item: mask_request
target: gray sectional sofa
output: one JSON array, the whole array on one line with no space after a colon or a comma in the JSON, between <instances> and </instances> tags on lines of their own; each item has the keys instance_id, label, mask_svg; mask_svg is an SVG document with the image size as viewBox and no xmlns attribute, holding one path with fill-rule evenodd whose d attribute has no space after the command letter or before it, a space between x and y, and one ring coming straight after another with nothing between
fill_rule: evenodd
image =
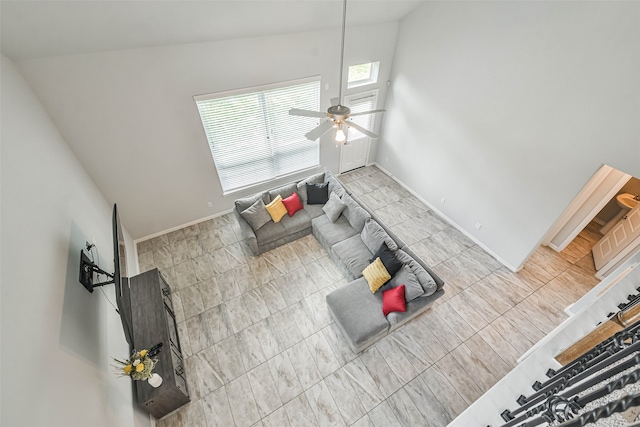
<instances>
[{"instance_id":1,"label":"gray sectional sofa","mask_svg":"<svg viewBox=\"0 0 640 427\"><path fill-rule=\"evenodd\" d=\"M309 233L313 234L351 282L328 294L326 299L330 313L353 351L358 353L422 312L435 300L443 295L443 281L396 235L389 229L330 173L326 172L243 199L236 200L234 211L243 235L256 255L297 239ZM293 193L297 192L304 207L292 216L286 215L277 223L271 221L255 230L242 214L262 197L262 203L267 204L279 195L284 199ZM372 293L362 272L371 262L374 255L383 242L403 266L377 293ZM322 205L307 203L306 184L317 184L327 182L329 193L335 193L346 206L334 223L325 212ZM393 312L384 317L382 310L382 291L405 283L407 304L405 312Z\"/></svg>"}]
</instances>

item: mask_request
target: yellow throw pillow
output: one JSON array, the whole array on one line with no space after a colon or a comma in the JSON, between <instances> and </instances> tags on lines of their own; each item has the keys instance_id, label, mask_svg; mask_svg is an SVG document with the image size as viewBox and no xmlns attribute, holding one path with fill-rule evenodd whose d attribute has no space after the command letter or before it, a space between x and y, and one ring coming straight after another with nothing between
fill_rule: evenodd
<instances>
[{"instance_id":1,"label":"yellow throw pillow","mask_svg":"<svg viewBox=\"0 0 640 427\"><path fill-rule=\"evenodd\" d=\"M374 293L380 288L389 280L391 279L391 276L387 270L379 257L368 266L364 269L362 273L369 285L371 292Z\"/></svg>"},{"instance_id":2,"label":"yellow throw pillow","mask_svg":"<svg viewBox=\"0 0 640 427\"><path fill-rule=\"evenodd\" d=\"M265 206L269 214L275 223L279 222L282 218L282 217L288 213L286 207L282 201L282 198L279 194L273 201Z\"/></svg>"}]
</instances>

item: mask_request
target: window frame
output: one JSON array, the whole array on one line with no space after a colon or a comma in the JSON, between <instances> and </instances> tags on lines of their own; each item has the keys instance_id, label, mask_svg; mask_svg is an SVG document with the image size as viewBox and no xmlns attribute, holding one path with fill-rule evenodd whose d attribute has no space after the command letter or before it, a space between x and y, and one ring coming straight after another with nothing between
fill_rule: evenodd
<instances>
[{"instance_id":1,"label":"window frame","mask_svg":"<svg viewBox=\"0 0 640 427\"><path fill-rule=\"evenodd\" d=\"M380 61L371 61L369 62L361 63L359 64L349 65L347 71L347 89L351 89L368 85L377 83L379 74ZM357 80L349 81L349 68L367 64L371 64L371 69L368 78Z\"/></svg>"},{"instance_id":2,"label":"window frame","mask_svg":"<svg viewBox=\"0 0 640 427\"><path fill-rule=\"evenodd\" d=\"M264 97L263 93L276 89L283 89L308 83L317 83L317 95L318 105L314 110L320 111L322 92L322 77L318 75L304 78L238 89L193 96L205 139L210 152L212 161L222 188L222 195L225 196L244 191L248 189L304 172L316 169L320 166L321 153L319 141L308 141L303 134L309 130L305 128L300 130L300 143L316 146L317 154L316 164L277 175L275 171L271 177L252 182L248 184L225 189L218 164L207 133L207 124L203 118L199 103L217 99L237 97L254 94L259 98ZM274 128L269 123L273 117L273 110L267 109L267 104L261 103L260 116L265 122L261 124L260 130L265 132L259 136L266 138L258 143L264 143L269 140ZM270 157L261 155L260 160L269 159L275 163L280 159L289 159L289 157L276 157L275 154L278 148L284 148L277 146L271 146ZM298 151L302 149L284 145L285 150ZM288 108L296 108L297 106L292 104Z\"/></svg>"}]
</instances>

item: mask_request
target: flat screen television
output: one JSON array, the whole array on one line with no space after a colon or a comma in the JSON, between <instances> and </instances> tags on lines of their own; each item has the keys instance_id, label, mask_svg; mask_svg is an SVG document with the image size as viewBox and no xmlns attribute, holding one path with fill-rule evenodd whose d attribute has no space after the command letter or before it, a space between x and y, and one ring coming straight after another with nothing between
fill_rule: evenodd
<instances>
[{"instance_id":1,"label":"flat screen television","mask_svg":"<svg viewBox=\"0 0 640 427\"><path fill-rule=\"evenodd\" d=\"M111 274L102 269L82 250L80 254L80 269L79 282L91 293L95 287L102 286L113 283L115 286L115 291L117 310L120 316L126 340L132 349L134 345L133 340L132 318L131 311L130 288L127 267L126 246L116 204L114 204L112 221L113 239L114 267L114 273ZM93 282L94 274L104 275L111 279L103 282L97 283ZM87 250L94 246L87 243Z\"/></svg>"},{"instance_id":2,"label":"flat screen television","mask_svg":"<svg viewBox=\"0 0 640 427\"><path fill-rule=\"evenodd\" d=\"M113 231L113 242L114 264L115 268L114 273L114 279L116 295L116 302L123 326L125 337L131 348L133 348L133 337L131 307L130 292L127 265L126 246L116 204L114 204L112 225Z\"/></svg>"}]
</instances>

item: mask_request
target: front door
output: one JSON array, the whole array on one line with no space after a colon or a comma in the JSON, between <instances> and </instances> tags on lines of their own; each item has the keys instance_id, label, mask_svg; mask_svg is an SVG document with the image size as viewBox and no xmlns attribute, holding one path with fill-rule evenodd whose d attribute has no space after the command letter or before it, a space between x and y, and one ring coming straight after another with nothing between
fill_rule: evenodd
<instances>
[{"instance_id":1,"label":"front door","mask_svg":"<svg viewBox=\"0 0 640 427\"><path fill-rule=\"evenodd\" d=\"M349 128L347 133L348 139L348 143L342 146L341 153L340 172L343 173L366 165L369 148L370 138L353 128ZM346 96L344 100L345 106L349 107L352 113L357 113L376 109L377 105L378 89ZM375 119L375 114L354 116L351 120L368 130L374 131Z\"/></svg>"},{"instance_id":2,"label":"front door","mask_svg":"<svg viewBox=\"0 0 640 427\"><path fill-rule=\"evenodd\" d=\"M363 138L360 138L353 141L349 141L348 144L342 146L341 161L340 172L343 173L366 165L368 150L369 140L368 136Z\"/></svg>"},{"instance_id":3,"label":"front door","mask_svg":"<svg viewBox=\"0 0 640 427\"><path fill-rule=\"evenodd\" d=\"M612 259L630 243L640 235L640 204L638 204L613 227L592 249L594 260L596 270L600 270L604 265Z\"/></svg>"}]
</instances>

